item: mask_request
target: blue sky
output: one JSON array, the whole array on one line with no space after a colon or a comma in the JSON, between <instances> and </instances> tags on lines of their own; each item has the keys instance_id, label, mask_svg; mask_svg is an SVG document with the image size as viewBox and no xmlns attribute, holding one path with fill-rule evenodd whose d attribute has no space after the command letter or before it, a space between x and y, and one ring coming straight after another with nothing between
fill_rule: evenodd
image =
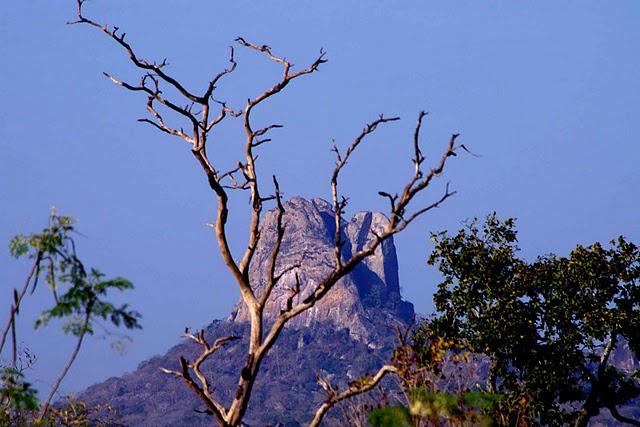
<instances>
[{"instance_id":1,"label":"blue sky","mask_svg":"<svg viewBox=\"0 0 640 427\"><path fill-rule=\"evenodd\" d=\"M620 234L639 242L640 162L640 4L636 1L377 1L288 1L250 2L91 0L86 4L86 15L121 27L142 57L170 60L169 70L195 92L203 89L211 75L226 65L228 46L240 35L258 44L267 44L299 66L309 63L323 46L330 61L310 78L298 81L254 115L258 124L282 123L272 143L262 149L259 166L264 177L276 172L286 196L330 197L329 177L334 158L329 150L332 137L344 148L365 123L381 113L402 116L402 120L380 129L354 158L343 180L343 191L352 198L348 213L387 208L376 192L398 190L410 173L411 134L419 109L429 110L423 134L426 153L434 162L453 131L461 133L460 141L483 157L458 156L422 204L437 198L447 180L459 194L397 238L402 292L423 314L432 310L431 295L440 276L426 266L429 231L457 229L463 219L492 212L517 218L522 250L527 257L549 252L564 254L575 244L606 241ZM176 342L185 326L197 327L228 314L238 295L219 258L211 230L204 225L214 219L214 200L187 144L135 121L145 115L145 100L110 84L101 74L102 70L132 81L139 75L116 45L92 28L63 24L74 17L73 1L11 0L0 12L0 241L7 242L14 233L42 229L51 206L79 219L79 250L88 264L132 280L137 289L125 298L144 315L144 328L121 356L109 350L109 339L91 339L62 388L67 392L130 369ZM47 300L35 297L23 314L22 339L41 358L30 378L43 390L71 349L71 342L52 330L32 332L28 316L43 308ZM221 85L217 96L237 106L278 78L281 69L250 52L238 50L238 71ZM242 148L240 121L228 121L215 136L209 153L232 167ZM11 259L6 251L0 254L0 308L9 305L10 293L26 274L26 264ZM240 214L232 220L232 242L237 252L244 244L246 216ZM243 194L231 206L242 213L247 206Z\"/></svg>"}]
</instances>

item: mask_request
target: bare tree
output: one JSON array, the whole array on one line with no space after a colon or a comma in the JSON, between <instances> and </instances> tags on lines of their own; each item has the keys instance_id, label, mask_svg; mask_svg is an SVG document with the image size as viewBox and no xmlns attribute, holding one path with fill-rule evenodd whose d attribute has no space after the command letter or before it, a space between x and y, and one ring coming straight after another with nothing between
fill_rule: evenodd
<instances>
[{"instance_id":1,"label":"bare tree","mask_svg":"<svg viewBox=\"0 0 640 427\"><path fill-rule=\"evenodd\" d=\"M327 396L326 400L318 408L315 413L313 418L309 424L309 427L315 427L319 426L326 413L337 404L342 401L366 392L376 387L385 376L390 373L397 373L397 368L392 365L384 365L372 376L366 375L350 383L346 390L340 391L320 376L317 377L319 383L324 390Z\"/></svg>"},{"instance_id":2,"label":"bare tree","mask_svg":"<svg viewBox=\"0 0 640 427\"><path fill-rule=\"evenodd\" d=\"M375 233L370 244L347 259L343 259L341 234L343 213L348 199L340 193L338 185L340 174L354 152L368 136L380 126L400 119L381 115L365 127L343 153L334 145L336 161L330 180L335 218L335 267L300 301L302 285L298 277L284 307L269 326L264 319L265 308L273 290L286 273L295 270L295 265L278 272L276 267L285 232L284 209L278 180L273 176L273 192L265 196L256 172L256 149L271 140L267 135L277 124L255 129L250 115L256 107L282 91L293 81L316 72L326 61L323 49L308 67L295 71L289 60L275 54L269 46L254 44L240 37L236 39L237 45L262 54L282 68L282 75L277 82L253 98L248 99L243 109L235 111L224 102L214 98L214 93L221 79L235 70L236 64L232 47L228 67L212 77L204 91L196 95L166 71L167 61L151 62L140 57L117 26L106 26L83 15L84 0L77 0L77 19L69 24L86 24L101 31L123 49L133 64L144 73L137 83L128 83L106 73L108 79L127 90L145 94L150 118L139 119L163 132L180 138L188 143L217 199L217 216L214 228L220 252L225 263L239 288L242 300L249 314L250 328L246 361L239 375L236 392L227 408L212 396L207 379L200 369L201 363L235 337L223 337L212 343L207 342L202 331L194 335L187 330L184 335L202 347L202 354L193 362L180 358L180 370L163 370L183 379L202 401L221 426L238 426L246 412L254 385L262 362L285 326L290 320L311 308L327 294L337 282L373 253L383 241L403 230L419 216L439 206L455 193L448 188L432 204L410 211L410 206L418 194L424 191L443 171L449 157L464 146L455 144L457 133L452 136L439 162L432 169L424 170L425 159L419 147L419 134L425 113L419 114L413 137L413 174L399 194L378 193L389 200L389 221L383 232ZM214 127L229 117L240 118L243 122L245 137L243 158L234 170L222 171L208 154L206 145ZM260 239L260 226L264 204L272 200L276 207L276 241L270 256L265 286L260 294L249 275L249 268ZM248 190L250 195L251 211L247 247L239 261L235 261L228 242L229 190ZM393 371L393 367L385 366L367 382L350 391L333 393L316 414L316 425L332 405L352 394L365 391L374 386L384 374ZM170 125L159 112L159 105L190 123L188 130ZM161 89L161 85L168 85L182 97L181 101L170 100Z\"/></svg>"}]
</instances>

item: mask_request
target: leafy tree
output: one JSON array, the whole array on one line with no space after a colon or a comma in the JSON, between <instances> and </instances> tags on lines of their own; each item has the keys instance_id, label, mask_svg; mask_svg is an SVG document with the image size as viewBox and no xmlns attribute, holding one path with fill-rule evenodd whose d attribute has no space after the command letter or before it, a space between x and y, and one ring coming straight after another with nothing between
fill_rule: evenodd
<instances>
[{"instance_id":1,"label":"leafy tree","mask_svg":"<svg viewBox=\"0 0 640 427\"><path fill-rule=\"evenodd\" d=\"M121 291L133 288L132 284L124 278L105 279L103 274L93 268L87 270L77 255L73 235L75 231L74 222L70 217L58 215L53 209L48 227L39 233L15 236L10 243L10 252L15 258L26 257L34 261L21 290L14 289L14 300L11 306L7 324L3 331L0 343L0 352L2 352L10 332L12 346L11 366L3 371L2 384L0 391L0 411L6 419L21 419L23 410L32 411L39 407L38 419L43 422L48 413L50 404L64 378L73 364L81 348L85 335L94 333L94 324L97 319L107 320L117 327L121 325L127 329L140 328L139 319L141 315L124 304L118 307L104 298L111 289ZM53 297L54 305L42 313L35 322L35 328L43 327L52 319L64 320L63 331L76 336L76 343L65 365L51 387L42 405L38 405L35 392L28 383L23 380L23 373L18 367L16 324L21 305L28 290L35 291L42 276L43 276Z\"/></svg>"},{"instance_id":2,"label":"leafy tree","mask_svg":"<svg viewBox=\"0 0 640 427\"><path fill-rule=\"evenodd\" d=\"M640 349L640 249L620 236L606 248L598 242L586 247L578 246L566 258L550 254L529 262L518 258L517 237L513 218L501 221L493 213L481 225L476 219L452 236L445 232L432 235L435 248L429 259L429 264L438 266L444 277L434 297L437 314L428 326L443 338L465 341L474 351L490 357L488 378L491 391L509 395L512 401L521 403L509 409L510 423L524 422L533 424L554 425L572 423L582 427L603 408L607 408L618 421L636 425L640 423L619 413L617 407L640 395L639 372L626 372L610 364L611 353L625 340L636 355Z\"/></svg>"}]
</instances>

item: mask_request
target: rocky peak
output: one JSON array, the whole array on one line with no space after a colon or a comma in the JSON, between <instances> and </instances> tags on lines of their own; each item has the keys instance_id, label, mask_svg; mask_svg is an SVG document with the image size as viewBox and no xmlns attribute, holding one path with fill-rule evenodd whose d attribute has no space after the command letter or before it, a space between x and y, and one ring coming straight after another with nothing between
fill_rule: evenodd
<instances>
[{"instance_id":1,"label":"rocky peak","mask_svg":"<svg viewBox=\"0 0 640 427\"><path fill-rule=\"evenodd\" d=\"M398 266L394 243L391 237L381 245L372 256L368 258L351 273L339 281L324 299L311 309L294 319L290 324L294 326L310 326L317 322L330 322L342 328L348 328L353 337L369 340L373 322L389 324L410 321L413 315L413 305L402 300L399 291ZM266 319L273 319L285 305L291 288L295 283L297 273L303 287L295 302L304 299L319 282L333 269L334 261L335 218L332 205L326 201L318 198L310 200L295 196L284 204L285 212L284 219L285 233L275 271L282 271L290 266L300 264L299 268L286 274L273 292L271 301L266 310ZM374 237L371 231L381 231L386 225L388 220L382 213L362 212L357 214L349 221L343 221L342 233L344 242L343 255L346 259L371 242ZM266 212L261 228L261 238L250 268L251 280L261 293L266 280L269 260L276 238L276 211ZM243 304L239 301L229 319L235 322L248 321L248 314Z\"/></svg>"},{"instance_id":2,"label":"rocky peak","mask_svg":"<svg viewBox=\"0 0 640 427\"><path fill-rule=\"evenodd\" d=\"M388 360L397 343L395 327L410 321L414 313L412 304L402 301L399 293L397 260L393 240L389 239L365 262L335 285L323 300L310 310L295 318L281 334L263 363L245 421L249 425L280 425L295 426L308 424L312 411L326 399L326 393L315 383L316 375L320 373L340 387L364 374L373 372ZM199 352L198 346L187 340L170 349L165 355L153 358L141 364L135 372L93 386L80 395L80 400L92 404L109 402L118 410L124 424L138 426L211 425L211 418L204 414L202 403L176 377L163 374L159 368L180 369L178 361L181 356L193 361ZM330 204L320 199L306 200L295 196L285 204L285 236L276 268L280 272L289 265L299 264L298 274L303 285L301 299L334 268L335 218ZM245 360L248 331L248 313L240 301L226 321L215 321L204 330L210 342L219 337L233 335L243 337L215 353L203 367L205 375L210 378L214 395L227 406L236 390L238 376ZM368 243L372 237L370 230L380 230L388 223L383 214L363 212L344 222L343 232L345 260ZM264 285L270 256L276 237L276 212L266 212L261 228L261 238L250 268L250 274L258 294ZM267 322L278 314L289 294L289 289L295 282L295 273L286 275L272 294L272 301L266 311ZM330 427L344 425L338 411L333 411L322 424Z\"/></svg>"}]
</instances>

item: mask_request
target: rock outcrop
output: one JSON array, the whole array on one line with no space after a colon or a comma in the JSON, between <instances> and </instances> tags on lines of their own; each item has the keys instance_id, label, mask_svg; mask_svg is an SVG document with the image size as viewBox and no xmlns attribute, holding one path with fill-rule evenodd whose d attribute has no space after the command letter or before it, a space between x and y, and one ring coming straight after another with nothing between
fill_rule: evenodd
<instances>
[{"instance_id":1,"label":"rock outcrop","mask_svg":"<svg viewBox=\"0 0 640 427\"><path fill-rule=\"evenodd\" d=\"M264 362L254 390L246 419L247 425L303 425L310 419L313 409L326 397L315 381L316 374L321 373L336 384L343 384L376 369L388 359L396 343L396 327L405 325L414 317L413 305L401 299L398 274L398 265L393 240L389 239L382 244L371 257L338 282L321 302L289 323ZM178 369L178 357L182 355L192 359L198 347L189 342L182 342L167 353L142 363L135 372L94 385L79 396L88 403L110 403L119 411L125 424L141 426L211 425L211 418L197 411L205 408L179 379L160 373L160 367ZM272 292L272 301L266 311L267 321L275 317L286 302L297 273L301 283L301 299L333 269L335 224L332 206L322 199L305 200L296 196L285 204L285 234L276 270L281 271L290 265L299 265L296 271L289 272ZM247 345L246 340L239 340L219 351L205 365L205 372L210 376L216 397L227 405L233 395ZM382 230L388 218L378 213L362 212L343 222L344 259L369 243L372 236L371 231ZM269 258L275 242L275 211L266 212L261 228L261 238L250 268L250 275L259 295L264 285ZM248 328L248 314L242 303L238 302L226 320L214 322L205 329L209 339L226 335L246 336ZM326 420L326 425L340 425L337 409Z\"/></svg>"},{"instance_id":2,"label":"rock outcrop","mask_svg":"<svg viewBox=\"0 0 640 427\"><path fill-rule=\"evenodd\" d=\"M389 326L410 321L413 315L413 305L402 300L400 295L397 258L392 237L381 245L372 256L368 258L351 273L337 283L328 295L311 309L292 320L290 325L294 327L310 327L319 322L327 322L349 330L354 339L371 340L374 329L371 319L383 317ZM334 248L335 222L331 204L321 199L306 200L297 196L285 204L284 222L286 226L285 234L277 264L276 272L293 265L300 265L297 269L286 274L272 294L271 301L266 310L266 319L272 319L284 308L297 274L301 283L301 292L296 298L295 303L303 299L333 270L335 262ZM361 212L350 221L343 221L343 252L346 259L369 243L373 237L371 231L381 231L388 221L381 213ZM250 270L250 275L260 294L266 280L268 264L276 238L275 211L270 211L265 216L260 239ZM228 320L235 322L247 322L250 316L240 300Z\"/></svg>"}]
</instances>

